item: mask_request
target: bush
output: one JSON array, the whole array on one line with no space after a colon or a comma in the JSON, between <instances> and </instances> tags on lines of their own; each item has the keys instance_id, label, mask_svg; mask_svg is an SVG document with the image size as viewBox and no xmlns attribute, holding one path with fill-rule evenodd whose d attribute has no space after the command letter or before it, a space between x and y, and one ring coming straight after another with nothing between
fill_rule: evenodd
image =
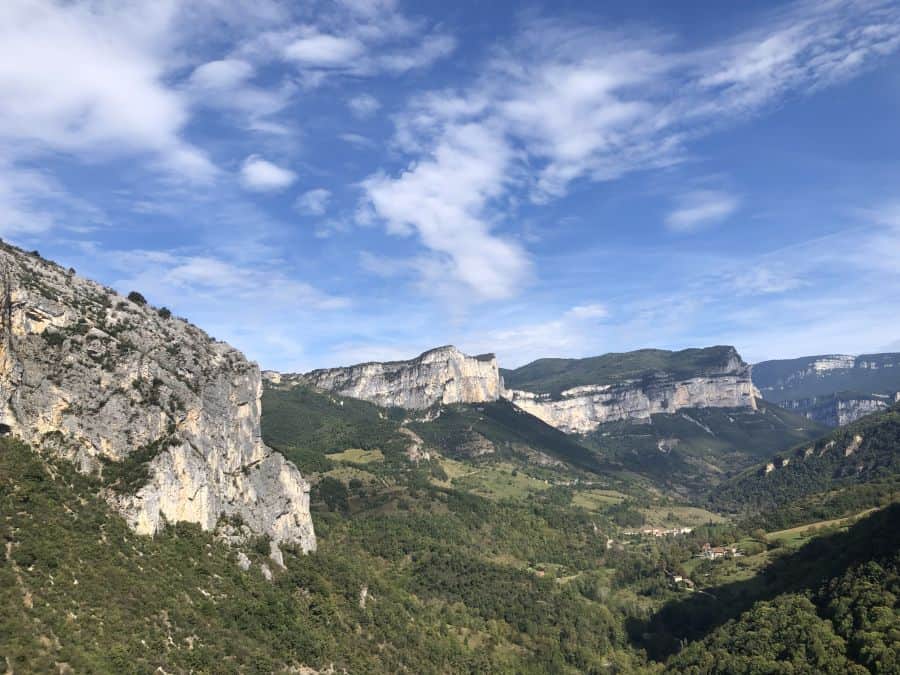
<instances>
[{"instance_id":1,"label":"bush","mask_svg":"<svg viewBox=\"0 0 900 675\"><path fill-rule=\"evenodd\" d=\"M64 335L58 332L45 331L41 334L49 346L58 346L62 345L65 339Z\"/></svg>"},{"instance_id":2,"label":"bush","mask_svg":"<svg viewBox=\"0 0 900 675\"><path fill-rule=\"evenodd\" d=\"M147 304L147 302L143 295L136 291L131 291L127 297L130 301L143 306Z\"/></svg>"},{"instance_id":3,"label":"bush","mask_svg":"<svg viewBox=\"0 0 900 675\"><path fill-rule=\"evenodd\" d=\"M158 310L158 314L161 318L165 319L169 319L172 315L172 313L168 308L164 307L163 307Z\"/></svg>"}]
</instances>

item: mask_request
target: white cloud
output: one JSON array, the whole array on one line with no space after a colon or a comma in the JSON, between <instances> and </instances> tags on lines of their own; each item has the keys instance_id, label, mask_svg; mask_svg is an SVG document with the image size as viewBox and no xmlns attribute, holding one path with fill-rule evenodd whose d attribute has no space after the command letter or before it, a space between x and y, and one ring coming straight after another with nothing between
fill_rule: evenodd
<instances>
[{"instance_id":1,"label":"white cloud","mask_svg":"<svg viewBox=\"0 0 900 675\"><path fill-rule=\"evenodd\" d=\"M190 77L190 84L203 89L230 89L243 84L252 77L254 70L253 66L245 61L238 59L223 59L205 63L195 68Z\"/></svg>"},{"instance_id":2,"label":"white cloud","mask_svg":"<svg viewBox=\"0 0 900 675\"><path fill-rule=\"evenodd\" d=\"M605 305L596 304L581 305L572 307L566 314L569 317L581 320L603 319L609 317L609 311Z\"/></svg>"},{"instance_id":3,"label":"white cloud","mask_svg":"<svg viewBox=\"0 0 900 675\"><path fill-rule=\"evenodd\" d=\"M521 288L528 272L527 256L520 246L494 234L504 221L491 207L505 201L511 208L523 190L537 203L563 195L575 180L607 181L636 170L668 166L683 159L688 142L772 104L790 92L809 92L857 72L875 58L900 48L900 8L877 0L867 3L799 3L766 18L758 28L691 52L658 35L615 33L587 25L543 20L531 21L512 44L499 48L470 88L419 95L396 121L395 147L409 156L410 167L391 177L379 171L364 182L369 213L380 218L391 234L417 233L425 247L436 254L445 271L483 299L507 297ZM672 230L688 231L723 220L737 209L738 199L722 192L700 191L687 194L666 222ZM460 142L461 134L479 137L477 143Z\"/></svg>"},{"instance_id":4,"label":"white cloud","mask_svg":"<svg viewBox=\"0 0 900 675\"><path fill-rule=\"evenodd\" d=\"M180 134L190 115L183 97L164 83L169 69L164 53L170 48L177 5L171 2L136 2L124 13L105 3L64 4L50 0L6 0L0 4L0 139L13 146L18 154L55 151L83 153L91 158L132 153L150 153L164 169L192 179L208 179L216 170L202 152L184 140Z\"/></svg>"},{"instance_id":5,"label":"white cloud","mask_svg":"<svg viewBox=\"0 0 900 675\"><path fill-rule=\"evenodd\" d=\"M311 215L322 215L326 212L331 196L331 192L323 188L317 188L308 191L299 196L294 206L301 212Z\"/></svg>"},{"instance_id":6,"label":"white cloud","mask_svg":"<svg viewBox=\"0 0 900 675\"><path fill-rule=\"evenodd\" d=\"M256 155L251 155L246 158L241 168L240 176L243 186L248 190L265 192L281 190L291 185L296 179L296 174L292 171L278 166Z\"/></svg>"},{"instance_id":7,"label":"white cloud","mask_svg":"<svg viewBox=\"0 0 900 675\"><path fill-rule=\"evenodd\" d=\"M306 29L302 35L285 46L283 52L285 58L303 65L323 67L330 67L349 66L363 54L365 48L361 42L357 39L319 33L313 29Z\"/></svg>"},{"instance_id":8,"label":"white cloud","mask_svg":"<svg viewBox=\"0 0 900 675\"><path fill-rule=\"evenodd\" d=\"M369 94L362 94L352 98L348 101L348 105L353 113L356 117L364 118L368 117L377 112L381 105L379 101L373 96Z\"/></svg>"},{"instance_id":9,"label":"white cloud","mask_svg":"<svg viewBox=\"0 0 900 675\"><path fill-rule=\"evenodd\" d=\"M256 68L248 61L236 58L228 58L204 63L194 69L183 88L193 106L215 108L236 113L241 116L243 126L253 130L284 135L289 132L286 126L270 119L288 105L297 91L297 86L288 80L275 87L256 86L251 82L256 75Z\"/></svg>"},{"instance_id":10,"label":"white cloud","mask_svg":"<svg viewBox=\"0 0 900 675\"><path fill-rule=\"evenodd\" d=\"M449 35L436 34L426 36L421 43L413 47L386 53L377 57L377 63L384 70L394 73L402 73L412 70L428 68L438 60L448 57L455 49L457 44L455 38Z\"/></svg>"},{"instance_id":11,"label":"white cloud","mask_svg":"<svg viewBox=\"0 0 900 675\"><path fill-rule=\"evenodd\" d=\"M350 302L345 298L324 293L307 283L290 278L280 273L254 265L238 265L214 256L173 254L165 251L133 250L106 252L107 256L117 256L116 267L130 274L115 283L116 287L123 289L140 289L152 302L174 306L197 306L209 301L211 311L219 312L226 306L237 315L251 307L256 311L264 307L274 310L284 311L288 308L312 310L335 310L347 307Z\"/></svg>"},{"instance_id":12,"label":"white cloud","mask_svg":"<svg viewBox=\"0 0 900 675\"><path fill-rule=\"evenodd\" d=\"M392 2L353 3L341 2L332 6L332 12L318 14L314 22L298 23L282 22L279 27L260 33L237 50L241 57L261 62L284 61L293 65L300 71L302 83L309 88L319 86L332 77L344 75L367 77L385 73L400 74L416 69L424 69L453 52L457 44L453 37L441 31L430 29L427 22L407 17Z\"/></svg>"},{"instance_id":13,"label":"white cloud","mask_svg":"<svg viewBox=\"0 0 900 675\"><path fill-rule=\"evenodd\" d=\"M449 128L431 154L394 179L381 175L371 176L363 185L372 207L385 222L391 234L405 236L416 233L424 245L439 256L432 262L440 267L439 277L448 275L466 285L471 294L487 299L508 297L520 289L531 267L524 250L515 242L492 233L486 211L491 201L503 192L512 151L489 129L481 125L469 124Z\"/></svg>"},{"instance_id":14,"label":"white cloud","mask_svg":"<svg viewBox=\"0 0 900 675\"><path fill-rule=\"evenodd\" d=\"M676 232L692 232L707 226L721 222L734 213L738 206L738 200L731 195L720 191L703 190L689 192L678 197L678 207L668 214L665 219L666 224L669 229Z\"/></svg>"}]
</instances>

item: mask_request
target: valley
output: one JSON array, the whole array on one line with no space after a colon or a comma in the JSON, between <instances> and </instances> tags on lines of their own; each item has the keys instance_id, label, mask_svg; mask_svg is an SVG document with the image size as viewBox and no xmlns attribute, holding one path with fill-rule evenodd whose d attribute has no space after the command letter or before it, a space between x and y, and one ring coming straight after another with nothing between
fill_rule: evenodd
<instances>
[{"instance_id":1,"label":"valley","mask_svg":"<svg viewBox=\"0 0 900 675\"><path fill-rule=\"evenodd\" d=\"M630 673L709 672L711 654L730 672L779 659L777 649L788 649L816 672L894 672L900 641L896 632L900 521L900 409L896 404L834 430L755 396L749 367L732 347L616 354L581 361L542 360L516 371L502 371L492 356L470 357L449 346L409 360L292 374L264 372L182 320L104 289L31 255L6 246L4 261L3 436L0 440L0 616L0 660L9 672L189 672ZM582 431L544 410L518 406L527 390L550 406L582 397L565 393L588 387ZM156 520L135 517L135 504L154 504ZM142 437L152 418L162 436ZM761 629L769 641L751 639Z\"/></svg>"}]
</instances>

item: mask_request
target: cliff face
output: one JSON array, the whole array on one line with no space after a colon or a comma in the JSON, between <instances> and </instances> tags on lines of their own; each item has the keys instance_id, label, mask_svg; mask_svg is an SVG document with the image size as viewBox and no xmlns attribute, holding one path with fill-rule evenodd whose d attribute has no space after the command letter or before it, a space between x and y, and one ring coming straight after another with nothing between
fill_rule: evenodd
<instances>
[{"instance_id":1,"label":"cliff face","mask_svg":"<svg viewBox=\"0 0 900 675\"><path fill-rule=\"evenodd\" d=\"M833 395L839 392L853 392L892 395L900 390L900 353L883 353L856 356L844 355L827 355L761 362L753 366L753 380L765 399L778 403L784 401Z\"/></svg>"},{"instance_id":2,"label":"cliff face","mask_svg":"<svg viewBox=\"0 0 900 675\"><path fill-rule=\"evenodd\" d=\"M843 394L838 396L829 396L783 401L782 406L787 409L797 412L808 418L832 427L844 426L872 413L887 409L895 402L900 400L900 392L893 397L888 396Z\"/></svg>"},{"instance_id":3,"label":"cliff face","mask_svg":"<svg viewBox=\"0 0 900 675\"><path fill-rule=\"evenodd\" d=\"M674 413L683 408L723 407L728 408L756 408L755 398L756 392L750 379L750 367L742 361L735 350L726 351L718 363L705 366L695 377L675 378L665 372L653 371L638 377L607 384L583 385L564 390L558 394L508 389L503 395L516 405L549 424L569 433L589 433L604 423L627 419L649 421L652 414Z\"/></svg>"},{"instance_id":4,"label":"cliff face","mask_svg":"<svg viewBox=\"0 0 900 675\"><path fill-rule=\"evenodd\" d=\"M161 315L143 303L135 303L40 258L4 245L0 250L0 306L3 310L0 346L0 427L38 448L71 459L83 473L99 473L108 485L103 493L138 533L153 534L167 522L188 521L212 530L221 517L241 519L253 532L269 534L276 542L296 543L306 550L315 549L315 537L309 511L309 487L295 467L263 444L260 438L261 377L258 368L237 351L182 320Z\"/></svg>"},{"instance_id":5,"label":"cliff face","mask_svg":"<svg viewBox=\"0 0 900 675\"><path fill-rule=\"evenodd\" d=\"M886 409L900 392L900 353L884 353L857 356L843 355L826 355L763 362L753 366L753 379L764 398L830 426L842 426L870 413Z\"/></svg>"},{"instance_id":6,"label":"cliff face","mask_svg":"<svg viewBox=\"0 0 900 675\"><path fill-rule=\"evenodd\" d=\"M304 374L285 374L267 373L266 376L284 383L300 383L346 396L366 400L381 406L414 409L425 409L435 404L476 403L498 400L503 390L495 357L491 355L469 357L450 345L428 351L412 360L380 363L372 362L352 366L317 370Z\"/></svg>"}]
</instances>

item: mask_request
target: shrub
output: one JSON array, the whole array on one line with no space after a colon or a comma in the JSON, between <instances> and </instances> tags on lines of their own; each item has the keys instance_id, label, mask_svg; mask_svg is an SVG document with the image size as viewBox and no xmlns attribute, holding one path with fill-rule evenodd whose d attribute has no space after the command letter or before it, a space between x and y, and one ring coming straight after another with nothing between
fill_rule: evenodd
<instances>
[{"instance_id":1,"label":"shrub","mask_svg":"<svg viewBox=\"0 0 900 675\"><path fill-rule=\"evenodd\" d=\"M143 295L136 291L132 291L128 294L127 298L131 301L137 304L142 306L147 304L147 302Z\"/></svg>"},{"instance_id":2,"label":"shrub","mask_svg":"<svg viewBox=\"0 0 900 675\"><path fill-rule=\"evenodd\" d=\"M49 346L59 346L63 344L65 337L61 333L53 331L45 331L41 334Z\"/></svg>"},{"instance_id":3,"label":"shrub","mask_svg":"<svg viewBox=\"0 0 900 675\"><path fill-rule=\"evenodd\" d=\"M172 315L171 311L167 308L163 307L158 310L158 314L161 318L165 319L169 319Z\"/></svg>"}]
</instances>

